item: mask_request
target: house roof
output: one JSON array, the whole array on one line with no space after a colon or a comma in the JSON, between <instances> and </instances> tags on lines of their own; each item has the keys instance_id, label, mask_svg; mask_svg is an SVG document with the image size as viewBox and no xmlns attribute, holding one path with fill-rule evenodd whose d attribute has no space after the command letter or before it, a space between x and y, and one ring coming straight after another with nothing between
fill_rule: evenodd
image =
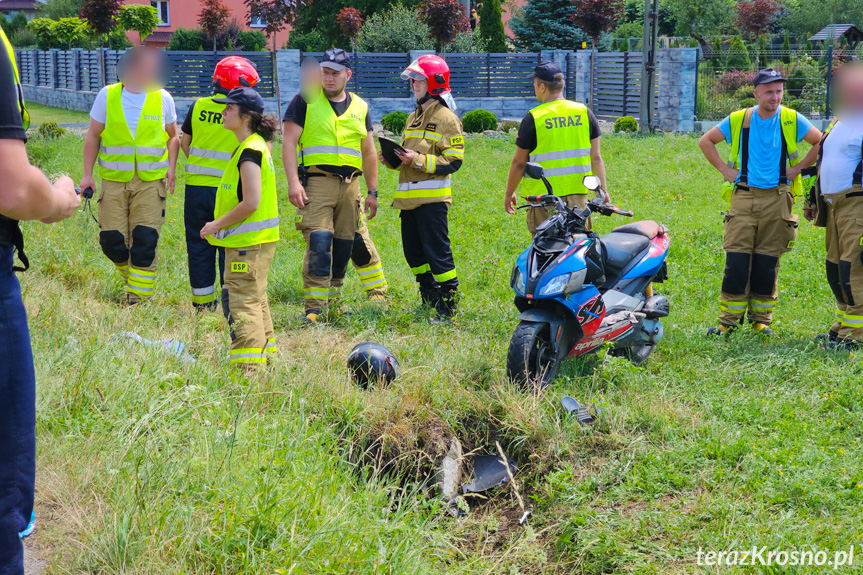
<instances>
[{"instance_id":1,"label":"house roof","mask_svg":"<svg viewBox=\"0 0 863 575\"><path fill-rule=\"evenodd\" d=\"M837 24L835 25L829 25L808 39L810 41L836 40L843 36L847 37L850 40L863 40L863 32L851 24Z\"/></svg>"},{"instance_id":2,"label":"house roof","mask_svg":"<svg viewBox=\"0 0 863 575\"><path fill-rule=\"evenodd\" d=\"M36 0L0 0L0 11L25 10L35 10L42 4Z\"/></svg>"},{"instance_id":3,"label":"house roof","mask_svg":"<svg viewBox=\"0 0 863 575\"><path fill-rule=\"evenodd\" d=\"M144 43L169 43L171 39L173 32L165 31L157 31L152 33L144 39Z\"/></svg>"}]
</instances>

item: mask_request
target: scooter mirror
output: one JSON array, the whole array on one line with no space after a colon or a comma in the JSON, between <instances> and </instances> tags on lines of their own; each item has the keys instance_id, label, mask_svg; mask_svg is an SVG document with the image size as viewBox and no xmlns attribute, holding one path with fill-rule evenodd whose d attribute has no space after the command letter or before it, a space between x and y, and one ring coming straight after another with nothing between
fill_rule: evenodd
<instances>
[{"instance_id":1,"label":"scooter mirror","mask_svg":"<svg viewBox=\"0 0 863 575\"><path fill-rule=\"evenodd\" d=\"M595 175L588 175L583 177L583 185L589 190L594 192L599 190L601 186L600 179Z\"/></svg>"},{"instance_id":2,"label":"scooter mirror","mask_svg":"<svg viewBox=\"0 0 863 575\"><path fill-rule=\"evenodd\" d=\"M528 162L526 165L524 175L529 178L534 179L541 179L543 172L543 167L539 163L533 162Z\"/></svg>"}]
</instances>

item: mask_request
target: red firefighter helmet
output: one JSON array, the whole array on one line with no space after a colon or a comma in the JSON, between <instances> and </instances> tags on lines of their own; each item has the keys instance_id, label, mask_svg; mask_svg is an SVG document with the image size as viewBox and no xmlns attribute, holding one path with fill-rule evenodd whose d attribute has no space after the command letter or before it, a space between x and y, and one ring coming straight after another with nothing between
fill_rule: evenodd
<instances>
[{"instance_id":1,"label":"red firefighter helmet","mask_svg":"<svg viewBox=\"0 0 863 575\"><path fill-rule=\"evenodd\" d=\"M428 81L428 91L430 95L439 96L450 91L449 81L450 73L449 68L445 60L436 55L423 55L412 62L401 74L401 78L405 80L411 79L420 80L424 79Z\"/></svg>"},{"instance_id":2,"label":"red firefighter helmet","mask_svg":"<svg viewBox=\"0 0 863 575\"><path fill-rule=\"evenodd\" d=\"M259 77L256 69L253 63L246 59L238 56L228 56L220 61L215 68L213 76L213 84L217 91L226 93L235 88L244 87L252 87L259 82Z\"/></svg>"}]
</instances>

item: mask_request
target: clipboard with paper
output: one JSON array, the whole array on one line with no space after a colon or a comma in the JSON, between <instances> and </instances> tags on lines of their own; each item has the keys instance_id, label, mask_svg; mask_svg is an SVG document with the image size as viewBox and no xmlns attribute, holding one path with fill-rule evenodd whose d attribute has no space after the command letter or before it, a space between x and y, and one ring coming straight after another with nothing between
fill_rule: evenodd
<instances>
[{"instance_id":1,"label":"clipboard with paper","mask_svg":"<svg viewBox=\"0 0 863 575\"><path fill-rule=\"evenodd\" d=\"M403 152L406 150L394 140L379 135L378 139L380 143L382 153L386 163L395 168L399 167L402 163L395 151Z\"/></svg>"}]
</instances>

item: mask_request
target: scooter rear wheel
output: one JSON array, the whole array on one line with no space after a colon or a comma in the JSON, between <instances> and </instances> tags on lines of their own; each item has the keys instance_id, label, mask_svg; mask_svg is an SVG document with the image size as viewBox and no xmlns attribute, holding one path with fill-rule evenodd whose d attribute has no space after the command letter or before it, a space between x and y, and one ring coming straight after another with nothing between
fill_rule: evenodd
<instances>
[{"instance_id":1,"label":"scooter rear wheel","mask_svg":"<svg viewBox=\"0 0 863 575\"><path fill-rule=\"evenodd\" d=\"M507 359L507 375L517 385L524 388L544 388L556 377L560 362L552 341L548 324L529 322L521 322L517 327L511 339Z\"/></svg>"}]
</instances>

